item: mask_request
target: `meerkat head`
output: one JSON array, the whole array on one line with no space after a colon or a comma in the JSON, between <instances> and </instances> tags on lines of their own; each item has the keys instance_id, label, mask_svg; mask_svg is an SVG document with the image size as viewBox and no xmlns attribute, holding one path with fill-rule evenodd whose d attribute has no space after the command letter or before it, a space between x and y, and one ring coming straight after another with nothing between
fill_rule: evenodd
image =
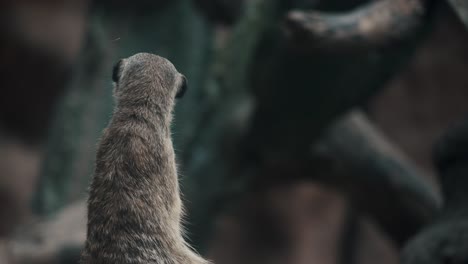
<instances>
[{"instance_id":1,"label":"meerkat head","mask_svg":"<svg viewBox=\"0 0 468 264\"><path fill-rule=\"evenodd\" d=\"M139 98L147 96L153 96L158 97L158 101L165 99L179 98L183 96L187 88L187 81L184 75L180 74L169 60L153 54L145 53L139 53L121 60L116 63L113 69L112 77L115 87L115 93L118 98L120 94L124 94L128 97L132 97Z\"/></svg>"}]
</instances>

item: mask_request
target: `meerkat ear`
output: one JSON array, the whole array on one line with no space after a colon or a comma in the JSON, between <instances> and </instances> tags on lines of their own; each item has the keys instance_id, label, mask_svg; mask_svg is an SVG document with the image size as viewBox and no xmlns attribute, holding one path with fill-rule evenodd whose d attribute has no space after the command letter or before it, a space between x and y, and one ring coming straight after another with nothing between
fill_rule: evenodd
<instances>
[{"instance_id":1,"label":"meerkat ear","mask_svg":"<svg viewBox=\"0 0 468 264\"><path fill-rule=\"evenodd\" d=\"M112 78L113 82L117 83L119 81L121 72L121 68L123 61L121 58L115 65L114 65L112 73Z\"/></svg>"},{"instance_id":2,"label":"meerkat ear","mask_svg":"<svg viewBox=\"0 0 468 264\"><path fill-rule=\"evenodd\" d=\"M176 98L182 98L185 93L188 87L187 86L187 80L185 76L183 75L181 75L181 79L182 79L180 83L180 87L179 87L177 92L176 94Z\"/></svg>"}]
</instances>

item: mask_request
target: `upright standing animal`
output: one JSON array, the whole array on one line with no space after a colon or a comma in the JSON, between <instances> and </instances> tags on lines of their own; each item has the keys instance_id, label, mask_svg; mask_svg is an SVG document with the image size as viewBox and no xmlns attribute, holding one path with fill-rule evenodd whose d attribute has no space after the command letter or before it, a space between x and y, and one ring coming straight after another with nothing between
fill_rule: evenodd
<instances>
[{"instance_id":1,"label":"upright standing animal","mask_svg":"<svg viewBox=\"0 0 468 264\"><path fill-rule=\"evenodd\" d=\"M119 61L114 68L113 77L115 88L116 107L109 125L104 131L98 147L95 172L91 184L88 205L88 221L86 245L81 257L81 264L195 264L204 264L208 262L192 251L184 240L181 224L182 206L179 190L177 171L170 128L175 98L182 96L186 88L186 80L167 59L151 54L141 53Z\"/></svg>"}]
</instances>

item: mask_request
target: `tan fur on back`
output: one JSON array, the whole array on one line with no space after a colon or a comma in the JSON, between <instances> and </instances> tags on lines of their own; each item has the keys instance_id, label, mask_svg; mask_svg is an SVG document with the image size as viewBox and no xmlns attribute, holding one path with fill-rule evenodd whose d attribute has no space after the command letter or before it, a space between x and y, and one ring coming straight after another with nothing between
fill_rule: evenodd
<instances>
[{"instance_id":1,"label":"tan fur on back","mask_svg":"<svg viewBox=\"0 0 468 264\"><path fill-rule=\"evenodd\" d=\"M95 172L91 183L88 204L88 224L86 245L81 258L81 264L136 264L159 263L163 264L200 263L208 263L187 246L183 238L181 223L182 206L180 197L177 172L170 128L175 98L182 86L184 78L167 59L151 54L141 53L120 61L114 72L116 106L110 123L104 131L98 147Z\"/></svg>"}]
</instances>

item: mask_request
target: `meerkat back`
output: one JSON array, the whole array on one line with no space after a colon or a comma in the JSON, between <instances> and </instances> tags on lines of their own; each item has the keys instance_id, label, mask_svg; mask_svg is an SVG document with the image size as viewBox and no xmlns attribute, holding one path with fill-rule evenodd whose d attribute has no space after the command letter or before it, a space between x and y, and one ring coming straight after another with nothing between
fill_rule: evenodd
<instances>
[{"instance_id":1,"label":"meerkat back","mask_svg":"<svg viewBox=\"0 0 468 264\"><path fill-rule=\"evenodd\" d=\"M81 264L113 264L122 263L147 264L151 263L172 264L209 263L192 251L184 240L181 225L182 209L175 158L171 137L170 128L175 99L182 96L186 89L186 80L167 59L151 54L141 53L122 60L115 65L112 76L115 85L114 89L116 104L112 118L108 126L104 131L99 143L96 158L96 166L90 188L88 207L87 239L81 258Z\"/></svg>"}]
</instances>

